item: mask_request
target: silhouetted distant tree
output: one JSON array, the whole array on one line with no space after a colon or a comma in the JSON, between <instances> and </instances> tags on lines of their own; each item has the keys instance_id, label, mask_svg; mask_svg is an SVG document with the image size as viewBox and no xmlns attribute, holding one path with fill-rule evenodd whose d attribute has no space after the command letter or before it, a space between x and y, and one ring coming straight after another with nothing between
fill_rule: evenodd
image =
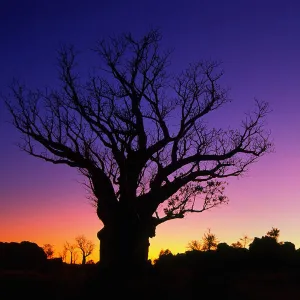
<instances>
[{"instance_id":1,"label":"silhouetted distant tree","mask_svg":"<svg viewBox=\"0 0 300 300\"><path fill-rule=\"evenodd\" d=\"M219 63L211 61L191 64L178 75L171 74L168 68L170 64L170 52L161 50L161 33L152 29L139 40L128 34L100 42L95 50L101 61L100 73L81 79L76 68L76 56L73 47L65 47L59 53L59 61L61 85L57 89L31 90L17 83L12 86L12 96L5 100L15 128L23 135L21 149L33 156L55 164L64 164L77 169L86 177L95 201L98 216L104 226L98 234L100 241L101 262L106 265L123 263L147 263L149 238L155 236L155 227L164 222L183 217L188 213L199 213L228 202L224 192L224 178L242 175L249 166L271 150L272 145L269 140L269 133L265 131L264 121L268 111L268 104L256 100L256 109L244 119L240 129L228 129L208 126L207 118L230 101L227 89L221 86L223 72Z\"/></svg>"},{"instance_id":2,"label":"silhouetted distant tree","mask_svg":"<svg viewBox=\"0 0 300 300\"><path fill-rule=\"evenodd\" d=\"M77 252L76 253L77 245L75 244L70 244L69 242L65 242L64 247L65 254L67 252L71 253L70 254L70 264L74 264L76 262L76 258L75 256Z\"/></svg>"},{"instance_id":3,"label":"silhouetted distant tree","mask_svg":"<svg viewBox=\"0 0 300 300\"><path fill-rule=\"evenodd\" d=\"M244 234L240 239L240 241L242 245L243 248L246 248L248 245L253 239L248 236L249 235Z\"/></svg>"},{"instance_id":4,"label":"silhouetted distant tree","mask_svg":"<svg viewBox=\"0 0 300 300\"><path fill-rule=\"evenodd\" d=\"M239 241L235 242L237 243L233 243L230 245L234 248L243 248L243 244Z\"/></svg>"},{"instance_id":5,"label":"silhouetted distant tree","mask_svg":"<svg viewBox=\"0 0 300 300\"><path fill-rule=\"evenodd\" d=\"M154 262L156 265L161 264L169 263L172 259L174 256L170 250L168 249L164 250L162 249L159 254L158 258L154 260Z\"/></svg>"},{"instance_id":6,"label":"silhouetted distant tree","mask_svg":"<svg viewBox=\"0 0 300 300\"><path fill-rule=\"evenodd\" d=\"M200 251L202 250L202 246L200 242L201 241L193 240L189 242L187 246L187 249L191 251Z\"/></svg>"},{"instance_id":7,"label":"silhouetted distant tree","mask_svg":"<svg viewBox=\"0 0 300 300\"><path fill-rule=\"evenodd\" d=\"M165 256L173 256L172 252L168 249L164 250L162 249L159 254L159 258Z\"/></svg>"},{"instance_id":8,"label":"silhouetted distant tree","mask_svg":"<svg viewBox=\"0 0 300 300\"><path fill-rule=\"evenodd\" d=\"M82 264L84 265L86 262L86 258L91 255L95 247L95 245L92 241L87 239L84 235L80 235L75 238L77 245L77 246L80 250L82 254Z\"/></svg>"},{"instance_id":9,"label":"silhouetted distant tree","mask_svg":"<svg viewBox=\"0 0 300 300\"><path fill-rule=\"evenodd\" d=\"M267 232L266 236L273 238L277 241L275 242L278 242L278 239L280 234L280 230L277 228L272 227L272 229L271 230Z\"/></svg>"},{"instance_id":10,"label":"silhouetted distant tree","mask_svg":"<svg viewBox=\"0 0 300 300\"><path fill-rule=\"evenodd\" d=\"M67 255L68 251L64 246L61 252L59 252L58 257L60 257L64 263L65 262L66 262Z\"/></svg>"},{"instance_id":11,"label":"silhouetted distant tree","mask_svg":"<svg viewBox=\"0 0 300 300\"><path fill-rule=\"evenodd\" d=\"M218 244L218 240L215 234L211 233L210 229L208 229L208 230L204 235L202 239L202 250L207 251L214 250L216 249Z\"/></svg>"},{"instance_id":12,"label":"silhouetted distant tree","mask_svg":"<svg viewBox=\"0 0 300 300\"><path fill-rule=\"evenodd\" d=\"M54 252L55 252L54 250L54 246L50 244L44 244L43 247L42 247L48 259L49 257L49 259L53 258Z\"/></svg>"},{"instance_id":13,"label":"silhouetted distant tree","mask_svg":"<svg viewBox=\"0 0 300 300\"><path fill-rule=\"evenodd\" d=\"M73 264L77 264L77 262L79 258L79 253L76 249L73 253Z\"/></svg>"}]
</instances>

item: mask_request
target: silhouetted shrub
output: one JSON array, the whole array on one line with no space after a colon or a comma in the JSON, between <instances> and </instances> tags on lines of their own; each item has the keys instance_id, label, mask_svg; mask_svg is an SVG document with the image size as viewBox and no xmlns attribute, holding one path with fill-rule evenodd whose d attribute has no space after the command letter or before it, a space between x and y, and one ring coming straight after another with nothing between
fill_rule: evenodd
<instances>
[{"instance_id":1,"label":"silhouetted shrub","mask_svg":"<svg viewBox=\"0 0 300 300\"><path fill-rule=\"evenodd\" d=\"M289 242L285 242L280 245L280 253L281 263L288 267L297 265L299 260L296 258L298 257L295 246L293 243Z\"/></svg>"},{"instance_id":2,"label":"silhouetted shrub","mask_svg":"<svg viewBox=\"0 0 300 300\"><path fill-rule=\"evenodd\" d=\"M217 251L220 252L227 252L231 250L231 248L227 243L223 242L221 244L220 242L217 246Z\"/></svg>"},{"instance_id":3,"label":"silhouetted shrub","mask_svg":"<svg viewBox=\"0 0 300 300\"><path fill-rule=\"evenodd\" d=\"M271 268L273 269L278 267L281 266L280 244L274 238L267 236L262 236L264 237L260 238L255 237L253 241L249 246L249 251L251 255L251 262L253 267L258 266L256 267Z\"/></svg>"},{"instance_id":4,"label":"silhouetted shrub","mask_svg":"<svg viewBox=\"0 0 300 300\"><path fill-rule=\"evenodd\" d=\"M260 255L268 255L278 253L280 245L277 242L274 238L267 236L262 236L264 237L260 238L255 237L253 241L249 246L249 249L250 253Z\"/></svg>"},{"instance_id":5,"label":"silhouetted shrub","mask_svg":"<svg viewBox=\"0 0 300 300\"><path fill-rule=\"evenodd\" d=\"M0 269L13 270L35 270L44 267L47 260L46 254L43 249L36 244L31 242L26 241L22 241L21 243L12 242L10 243L6 243L0 242Z\"/></svg>"},{"instance_id":6,"label":"silhouetted shrub","mask_svg":"<svg viewBox=\"0 0 300 300\"><path fill-rule=\"evenodd\" d=\"M294 254L296 250L295 245L293 243L289 242L284 242L284 243L280 245L280 247L282 251L283 254Z\"/></svg>"}]
</instances>

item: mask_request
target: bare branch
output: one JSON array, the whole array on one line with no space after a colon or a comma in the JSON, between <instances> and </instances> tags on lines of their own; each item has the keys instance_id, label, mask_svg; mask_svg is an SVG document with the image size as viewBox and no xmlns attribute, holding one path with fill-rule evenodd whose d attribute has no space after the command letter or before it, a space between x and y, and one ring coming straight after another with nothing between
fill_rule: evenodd
<instances>
[{"instance_id":1,"label":"bare branch","mask_svg":"<svg viewBox=\"0 0 300 300\"><path fill-rule=\"evenodd\" d=\"M91 241L87 239L84 235L80 235L75 238L77 245L77 246L80 250L82 254L82 264L85 264L86 262L86 258L91 255L95 247L95 244Z\"/></svg>"},{"instance_id":2,"label":"bare branch","mask_svg":"<svg viewBox=\"0 0 300 300\"><path fill-rule=\"evenodd\" d=\"M187 213L199 213L221 205L228 203L228 198L224 195L225 186L225 182L215 181L207 181L205 185L195 184L191 183L187 184L182 188L173 196L169 198L165 207L163 207L164 216L162 217L157 216L157 224L160 224L169 220L181 218L184 218ZM198 205L202 202L201 206Z\"/></svg>"},{"instance_id":3,"label":"bare branch","mask_svg":"<svg viewBox=\"0 0 300 300\"><path fill-rule=\"evenodd\" d=\"M73 47L64 47L59 52L59 74L61 86L51 90L30 90L17 83L12 86L12 94L6 101L14 126L22 135L21 149L33 156L55 164L65 164L75 168L83 175L96 203L98 217L102 220L105 226L114 227L119 219L125 220L139 228L146 228L156 215L155 225L173 219L182 218L188 213L204 211L228 202L223 192L223 185L219 181L229 177L245 174L249 166L266 154L272 151L273 147L265 121L269 111L268 104L255 100L255 111L246 115L239 129L208 126L207 118L230 102L227 89L220 85L224 73L219 62L212 61L192 63L178 75L171 74L168 69L170 56L170 51L161 51L161 33L157 30L151 30L140 39L127 34L99 42L95 50L100 60L100 68L86 78L80 77L77 67L75 51ZM159 207L163 212L155 215Z\"/></svg>"}]
</instances>

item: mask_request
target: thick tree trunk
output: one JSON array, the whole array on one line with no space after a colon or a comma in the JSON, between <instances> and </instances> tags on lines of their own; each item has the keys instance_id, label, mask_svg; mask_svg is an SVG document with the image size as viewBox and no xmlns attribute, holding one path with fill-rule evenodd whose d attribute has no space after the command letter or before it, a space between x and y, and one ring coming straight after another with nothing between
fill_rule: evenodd
<instances>
[{"instance_id":1,"label":"thick tree trunk","mask_svg":"<svg viewBox=\"0 0 300 300\"><path fill-rule=\"evenodd\" d=\"M98 237L100 241L100 264L106 268L141 267L146 266L148 260L149 238L155 236L155 226L151 223L152 219L148 220L143 227L141 224L129 225L123 222L119 222L113 226L106 226L98 232Z\"/></svg>"},{"instance_id":2,"label":"thick tree trunk","mask_svg":"<svg viewBox=\"0 0 300 300\"><path fill-rule=\"evenodd\" d=\"M86 257L84 252L83 254L82 261L82 265L85 265L86 263Z\"/></svg>"}]
</instances>

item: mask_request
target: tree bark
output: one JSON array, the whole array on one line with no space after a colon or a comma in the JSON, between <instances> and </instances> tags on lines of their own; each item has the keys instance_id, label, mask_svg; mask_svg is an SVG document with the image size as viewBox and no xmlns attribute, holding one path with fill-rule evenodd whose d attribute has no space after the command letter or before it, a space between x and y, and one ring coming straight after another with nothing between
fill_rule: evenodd
<instances>
[{"instance_id":1,"label":"tree bark","mask_svg":"<svg viewBox=\"0 0 300 300\"><path fill-rule=\"evenodd\" d=\"M150 218L146 221L140 222L137 224L127 224L130 222L123 221L119 221L114 224L104 226L98 233L98 237L100 241L100 264L106 268L141 268L147 265L148 260L149 238L155 236L155 226L152 218Z\"/></svg>"},{"instance_id":2,"label":"tree bark","mask_svg":"<svg viewBox=\"0 0 300 300\"><path fill-rule=\"evenodd\" d=\"M84 252L83 254L82 261L82 265L85 265L86 263L86 257Z\"/></svg>"}]
</instances>

